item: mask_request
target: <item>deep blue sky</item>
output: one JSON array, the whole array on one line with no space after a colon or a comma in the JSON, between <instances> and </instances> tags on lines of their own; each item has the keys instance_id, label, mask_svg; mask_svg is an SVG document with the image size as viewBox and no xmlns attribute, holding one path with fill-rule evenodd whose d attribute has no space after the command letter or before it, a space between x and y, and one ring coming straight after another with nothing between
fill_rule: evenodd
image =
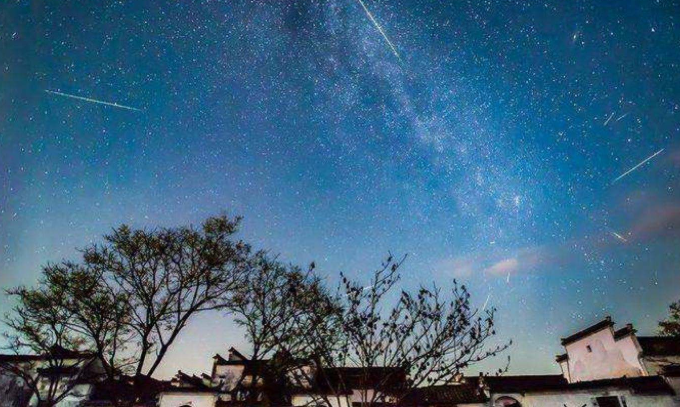
<instances>
[{"instance_id":1,"label":"deep blue sky","mask_svg":"<svg viewBox=\"0 0 680 407\"><path fill-rule=\"evenodd\" d=\"M651 333L670 301L680 298L680 52L679 1L505 1L364 0L402 58L398 59L356 0L118 2L62 1L5 1L0 6L0 287L33 283L43 263L76 256L75 247L83 247L122 222L143 226L186 224L223 211L244 216L242 236L300 265L314 260L325 273L347 272L360 280L389 252L410 255L404 269L406 288L433 281L445 286L454 276L469 285L479 307L487 300L498 308L500 339L514 338L512 371L528 373L557 371L552 356L560 351L559 338L609 313L620 323L633 322L642 332ZM213 353L243 342L226 317L209 315L192 324L163 368L162 374L206 369ZM44 92L48 89L138 108L141 112L91 103ZM661 153L614 184L615 178L661 149Z\"/></svg>"}]
</instances>

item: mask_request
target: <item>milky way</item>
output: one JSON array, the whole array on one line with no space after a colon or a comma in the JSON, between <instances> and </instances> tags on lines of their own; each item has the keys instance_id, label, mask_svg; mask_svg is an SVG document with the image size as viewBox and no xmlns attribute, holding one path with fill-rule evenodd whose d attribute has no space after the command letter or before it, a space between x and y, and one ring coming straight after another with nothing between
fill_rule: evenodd
<instances>
[{"instance_id":1,"label":"milky way","mask_svg":"<svg viewBox=\"0 0 680 407\"><path fill-rule=\"evenodd\" d=\"M43 263L77 256L76 251L123 221L139 227L191 223L221 211L244 216L243 237L293 263L308 264L314 259L320 271L333 275L342 270L361 280L389 252L409 255L404 268L404 288L459 279L469 286L477 307L498 307L500 340L513 338L511 371L540 373L558 370L551 358L560 351L558 338L608 313L621 323L633 322L641 332L651 333L670 301L680 298L679 191L680 30L678 1L639 2L363 0L359 1L212 1L159 4L152 2L63 2L6 2L0 5L0 255L0 286L33 283ZM161 373L205 370L212 354L243 342L226 317L216 315L191 326ZM45 93L45 89L134 106L144 111L132 111ZM664 151L612 184L613 180L660 148ZM203 335L208 325L215 335Z\"/></svg>"}]
</instances>

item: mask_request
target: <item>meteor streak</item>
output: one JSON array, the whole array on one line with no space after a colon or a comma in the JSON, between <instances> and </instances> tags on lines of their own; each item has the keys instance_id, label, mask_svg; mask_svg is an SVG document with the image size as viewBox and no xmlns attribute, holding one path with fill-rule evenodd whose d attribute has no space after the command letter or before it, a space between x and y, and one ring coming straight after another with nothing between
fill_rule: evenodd
<instances>
[{"instance_id":1,"label":"meteor streak","mask_svg":"<svg viewBox=\"0 0 680 407\"><path fill-rule=\"evenodd\" d=\"M625 238L621 235L616 232L612 231L610 233L615 237L621 241L625 243L628 242L626 238Z\"/></svg>"},{"instance_id":2,"label":"meteor streak","mask_svg":"<svg viewBox=\"0 0 680 407\"><path fill-rule=\"evenodd\" d=\"M631 113L629 112L621 116L616 120L617 122L628 116Z\"/></svg>"},{"instance_id":3,"label":"meteor streak","mask_svg":"<svg viewBox=\"0 0 680 407\"><path fill-rule=\"evenodd\" d=\"M134 111L143 111L140 109L115 103L103 101L95 99L64 93L56 91L45 90L46 93L57 95L93 103L105 105Z\"/></svg>"},{"instance_id":4,"label":"meteor streak","mask_svg":"<svg viewBox=\"0 0 680 407\"><path fill-rule=\"evenodd\" d=\"M612 112L608 119L604 122L604 126L608 126L607 125L612 118L613 118L614 114L614 112Z\"/></svg>"},{"instance_id":5,"label":"meteor streak","mask_svg":"<svg viewBox=\"0 0 680 407\"><path fill-rule=\"evenodd\" d=\"M626 176L640 167L650 160L652 159L665 150L663 148L658 151L638 164L616 178L612 183L612 184L616 182Z\"/></svg>"},{"instance_id":6,"label":"meteor streak","mask_svg":"<svg viewBox=\"0 0 680 407\"><path fill-rule=\"evenodd\" d=\"M394 54L401 63L402 60L394 45L392 43L380 25L366 6L363 0L357 0L364 10L368 17L376 28L378 30L389 46Z\"/></svg>"},{"instance_id":7,"label":"meteor streak","mask_svg":"<svg viewBox=\"0 0 680 407\"><path fill-rule=\"evenodd\" d=\"M483 305L482 310L483 311L485 310L491 297L491 294L489 293Z\"/></svg>"}]
</instances>

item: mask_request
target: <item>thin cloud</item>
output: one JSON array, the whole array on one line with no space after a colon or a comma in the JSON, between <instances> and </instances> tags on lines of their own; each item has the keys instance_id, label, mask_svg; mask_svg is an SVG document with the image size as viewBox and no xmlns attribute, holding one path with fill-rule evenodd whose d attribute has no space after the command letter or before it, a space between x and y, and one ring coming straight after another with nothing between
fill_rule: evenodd
<instances>
[{"instance_id":1,"label":"thin cloud","mask_svg":"<svg viewBox=\"0 0 680 407\"><path fill-rule=\"evenodd\" d=\"M490 267L485 270L485 272L496 275L505 275L519 271L521 264L518 258L513 257L498 261Z\"/></svg>"},{"instance_id":2,"label":"thin cloud","mask_svg":"<svg viewBox=\"0 0 680 407\"><path fill-rule=\"evenodd\" d=\"M436 266L438 270L458 278L487 275L505 279L509 275L534 273L560 266L566 266L582 260L588 261L598 258L623 245L640 244L661 239L680 239L680 202L658 204L641 209L630 216L629 228L616 232L619 236L612 235L611 229L603 227L601 231L587 234L575 239L549 245L528 246L512 249L491 248L440 261Z\"/></svg>"},{"instance_id":3,"label":"thin cloud","mask_svg":"<svg viewBox=\"0 0 680 407\"><path fill-rule=\"evenodd\" d=\"M643 241L652 240L657 238L680 237L680 203L674 203L672 204L662 204L649 208L643 212L634 225L631 231L631 236L634 241Z\"/></svg>"}]
</instances>

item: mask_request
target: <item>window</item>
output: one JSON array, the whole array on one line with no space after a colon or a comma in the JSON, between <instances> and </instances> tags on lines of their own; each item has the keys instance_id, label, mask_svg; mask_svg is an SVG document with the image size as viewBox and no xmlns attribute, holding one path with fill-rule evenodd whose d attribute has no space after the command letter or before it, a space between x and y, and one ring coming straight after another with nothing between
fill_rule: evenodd
<instances>
[{"instance_id":1,"label":"window","mask_svg":"<svg viewBox=\"0 0 680 407\"><path fill-rule=\"evenodd\" d=\"M618 397L614 396L607 396L605 397L597 397L596 400L596 405L599 407L623 407L620 402Z\"/></svg>"},{"instance_id":2,"label":"window","mask_svg":"<svg viewBox=\"0 0 680 407\"><path fill-rule=\"evenodd\" d=\"M592 349L590 345L587 345L586 347L588 352L591 353L592 353Z\"/></svg>"}]
</instances>

